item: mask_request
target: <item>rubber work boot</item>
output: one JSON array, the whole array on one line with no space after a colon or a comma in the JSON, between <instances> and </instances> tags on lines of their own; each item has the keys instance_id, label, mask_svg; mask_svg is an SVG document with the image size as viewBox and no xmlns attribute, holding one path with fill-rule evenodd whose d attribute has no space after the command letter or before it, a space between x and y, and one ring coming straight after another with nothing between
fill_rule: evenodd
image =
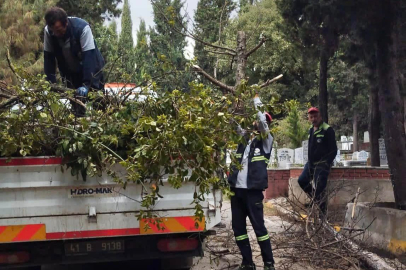
<instances>
[{"instance_id":1,"label":"rubber work boot","mask_svg":"<svg viewBox=\"0 0 406 270\"><path fill-rule=\"evenodd\" d=\"M273 264L265 264L264 266L264 270L275 270L275 268Z\"/></svg>"},{"instance_id":2,"label":"rubber work boot","mask_svg":"<svg viewBox=\"0 0 406 270\"><path fill-rule=\"evenodd\" d=\"M240 270L256 270L256 269L255 265L242 265L237 269Z\"/></svg>"}]
</instances>

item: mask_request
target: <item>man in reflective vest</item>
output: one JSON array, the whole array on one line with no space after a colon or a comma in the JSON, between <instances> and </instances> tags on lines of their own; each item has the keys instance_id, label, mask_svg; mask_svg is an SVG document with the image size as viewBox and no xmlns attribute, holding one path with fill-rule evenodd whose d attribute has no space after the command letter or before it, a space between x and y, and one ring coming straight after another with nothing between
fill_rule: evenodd
<instances>
[{"instance_id":1,"label":"man in reflective vest","mask_svg":"<svg viewBox=\"0 0 406 270\"><path fill-rule=\"evenodd\" d=\"M252 258L252 253L247 232L246 218L249 217L257 238L258 243L261 249L261 253L264 263L264 270L274 270L274 261L269 234L264 224L263 211L263 192L268 186L267 166L270 158L273 142L273 138L269 132L268 124L272 119L270 115L260 111L261 101L257 95L254 99L254 106L258 111L257 115L258 121L254 123L256 128L261 134L260 139L254 136L252 137L239 126L237 132L245 138L244 142L239 145L236 153L236 157L242 165L242 170L240 171L235 167L228 179L231 189L235 193L231 198L232 226L237 244L242 254L242 263L239 269L255 269L255 265Z\"/></svg>"},{"instance_id":2,"label":"man in reflective vest","mask_svg":"<svg viewBox=\"0 0 406 270\"><path fill-rule=\"evenodd\" d=\"M308 110L308 118L312 125L309 131L308 152L308 161L304 168L304 169L298 180L300 186L309 196L319 207L323 216L326 214L327 208L327 197L324 191L327 185L327 181L331 166L337 154L337 148L334 129L326 123L323 120L318 109L313 107ZM314 188L311 182L314 181Z\"/></svg>"}]
</instances>

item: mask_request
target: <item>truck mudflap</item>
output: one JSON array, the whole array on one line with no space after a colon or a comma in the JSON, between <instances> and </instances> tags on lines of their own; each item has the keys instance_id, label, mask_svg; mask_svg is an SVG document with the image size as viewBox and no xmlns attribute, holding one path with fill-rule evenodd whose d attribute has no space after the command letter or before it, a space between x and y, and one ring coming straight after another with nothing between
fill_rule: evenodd
<instances>
[{"instance_id":1,"label":"truck mudflap","mask_svg":"<svg viewBox=\"0 0 406 270\"><path fill-rule=\"evenodd\" d=\"M205 232L173 234L164 234L118 237L111 237L80 239L48 241L22 242L16 242L4 244L0 244L0 269L7 269L54 264L68 264L100 262L136 260L148 260L172 258L185 258L199 256L203 256L202 244L205 237L211 233Z\"/></svg>"}]
</instances>

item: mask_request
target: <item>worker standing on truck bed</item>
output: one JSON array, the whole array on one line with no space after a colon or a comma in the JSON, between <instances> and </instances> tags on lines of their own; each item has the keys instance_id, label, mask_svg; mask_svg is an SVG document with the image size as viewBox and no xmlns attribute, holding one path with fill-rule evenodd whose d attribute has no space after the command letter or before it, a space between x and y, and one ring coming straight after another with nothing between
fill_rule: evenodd
<instances>
[{"instance_id":1,"label":"worker standing on truck bed","mask_svg":"<svg viewBox=\"0 0 406 270\"><path fill-rule=\"evenodd\" d=\"M300 186L309 196L318 206L320 208L322 216L326 215L327 207L327 197L324 191L327 185L327 181L331 166L337 154L337 146L335 138L335 133L332 127L323 121L318 108L313 107L308 110L308 118L312 125L309 131L308 154L308 161L305 166L303 171L298 180ZM310 182L314 181L314 187Z\"/></svg>"},{"instance_id":2,"label":"worker standing on truck bed","mask_svg":"<svg viewBox=\"0 0 406 270\"><path fill-rule=\"evenodd\" d=\"M100 90L104 88L104 82L102 70L104 66L104 61L93 37L91 29L88 23L80 18L72 17L68 17L66 13L62 8L56 7L52 7L47 10L45 16L46 26L44 32L44 70L48 80L52 83L56 83L56 63L57 61L59 71L62 78L67 87L76 89L76 95L80 97L87 97L90 88Z\"/></svg>"},{"instance_id":3,"label":"worker standing on truck bed","mask_svg":"<svg viewBox=\"0 0 406 270\"><path fill-rule=\"evenodd\" d=\"M273 142L273 138L269 131L268 123L270 123L272 119L268 113L263 113L259 110L262 103L257 95L254 99L254 106L258 111L257 116L258 120L254 124L254 128L261 132L261 140L254 136L250 138L246 131L238 127L238 133L245 137L245 143L241 143L237 148L236 156L242 166L241 172L236 168L234 168L228 180L231 188L234 194L231 198L232 226L237 244L241 252L243 258L242 263L239 269L256 269L253 261L251 248L246 226L246 217L248 216L255 232L261 251L265 270L274 270L274 261L270 239L269 235L264 223L263 210L263 192L268 186L267 166L270 158Z\"/></svg>"}]
</instances>

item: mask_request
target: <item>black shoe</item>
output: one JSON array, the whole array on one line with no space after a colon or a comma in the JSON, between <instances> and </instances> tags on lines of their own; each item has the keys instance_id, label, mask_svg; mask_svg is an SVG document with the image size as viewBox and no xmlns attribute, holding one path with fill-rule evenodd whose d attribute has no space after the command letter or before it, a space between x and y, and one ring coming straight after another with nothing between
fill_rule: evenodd
<instances>
[{"instance_id":1,"label":"black shoe","mask_svg":"<svg viewBox=\"0 0 406 270\"><path fill-rule=\"evenodd\" d=\"M275 268L273 264L264 264L264 270L275 270Z\"/></svg>"},{"instance_id":2,"label":"black shoe","mask_svg":"<svg viewBox=\"0 0 406 270\"><path fill-rule=\"evenodd\" d=\"M240 270L256 270L256 269L255 265L242 265L237 269Z\"/></svg>"}]
</instances>

